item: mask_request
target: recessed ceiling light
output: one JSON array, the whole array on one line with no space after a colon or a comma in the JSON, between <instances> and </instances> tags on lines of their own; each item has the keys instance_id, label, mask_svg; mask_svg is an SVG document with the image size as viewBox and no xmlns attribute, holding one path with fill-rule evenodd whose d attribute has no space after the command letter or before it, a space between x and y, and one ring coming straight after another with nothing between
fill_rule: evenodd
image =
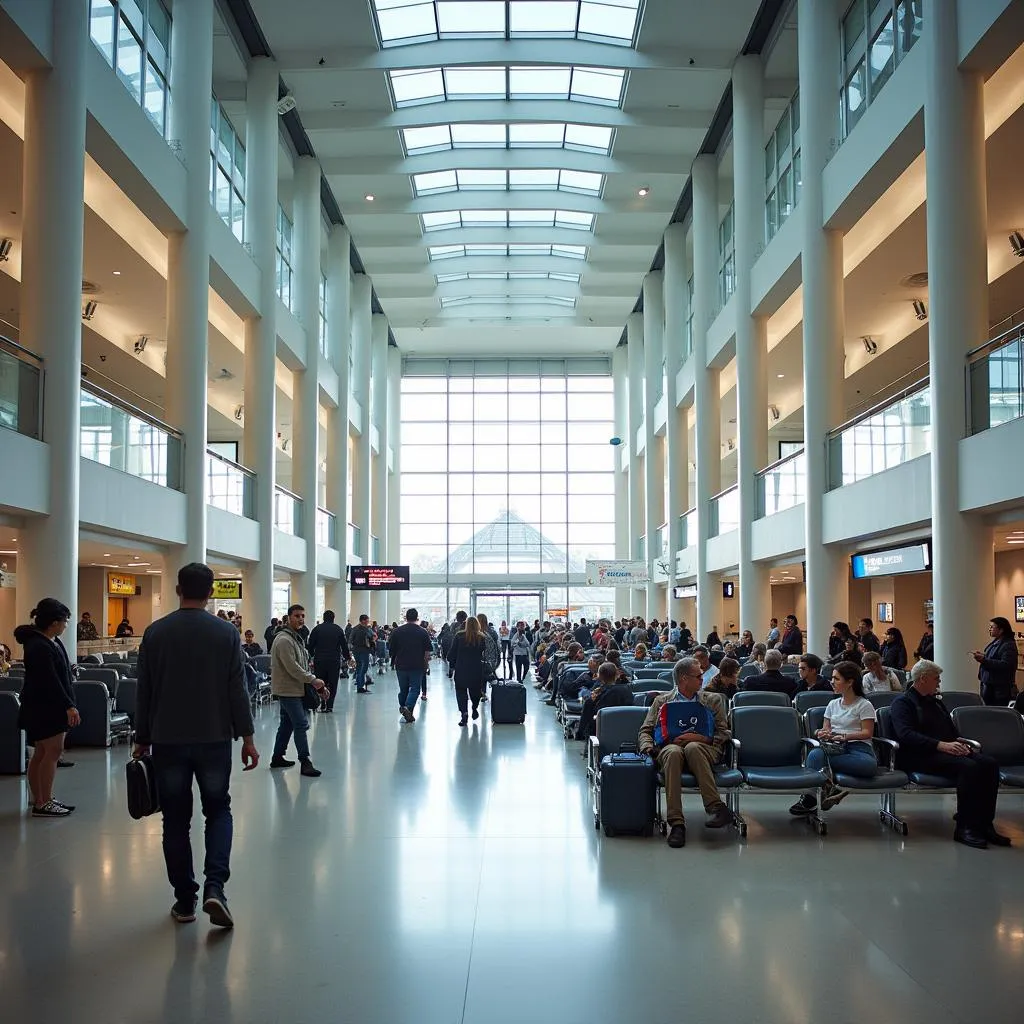
<instances>
[{"instance_id":1,"label":"recessed ceiling light","mask_svg":"<svg viewBox=\"0 0 1024 1024\"><path fill-rule=\"evenodd\" d=\"M112 554L110 553L105 553L104 552L103 557L112 557Z\"/></svg>"},{"instance_id":2,"label":"recessed ceiling light","mask_svg":"<svg viewBox=\"0 0 1024 1024\"><path fill-rule=\"evenodd\" d=\"M112 272L114 276L121 276L121 271L117 270L115 270Z\"/></svg>"},{"instance_id":3,"label":"recessed ceiling light","mask_svg":"<svg viewBox=\"0 0 1024 1024\"><path fill-rule=\"evenodd\" d=\"M642 198L647 197L651 191L650 187L645 185L640 187L637 191L637 195Z\"/></svg>"},{"instance_id":4,"label":"recessed ceiling light","mask_svg":"<svg viewBox=\"0 0 1024 1024\"><path fill-rule=\"evenodd\" d=\"M371 202L375 201L375 195L371 193L366 193L364 198L367 202Z\"/></svg>"},{"instance_id":5,"label":"recessed ceiling light","mask_svg":"<svg viewBox=\"0 0 1024 1024\"><path fill-rule=\"evenodd\" d=\"M785 375L782 373L778 373L777 376L778 379L784 379Z\"/></svg>"}]
</instances>

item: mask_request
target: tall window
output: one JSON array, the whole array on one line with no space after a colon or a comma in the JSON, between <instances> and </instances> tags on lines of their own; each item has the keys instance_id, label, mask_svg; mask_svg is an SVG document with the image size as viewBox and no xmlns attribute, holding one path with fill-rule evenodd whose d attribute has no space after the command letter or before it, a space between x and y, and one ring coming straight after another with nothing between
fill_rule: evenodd
<instances>
[{"instance_id":1,"label":"tall window","mask_svg":"<svg viewBox=\"0 0 1024 1024\"><path fill-rule=\"evenodd\" d=\"M210 156L211 160L211 199L219 215L240 242L244 241L244 224L246 157L244 146L222 107L214 96L211 106Z\"/></svg>"},{"instance_id":2,"label":"tall window","mask_svg":"<svg viewBox=\"0 0 1024 1024\"><path fill-rule=\"evenodd\" d=\"M766 239L770 240L790 215L799 200L802 182L801 166L799 94L796 93L783 113L765 149L766 194Z\"/></svg>"},{"instance_id":3,"label":"tall window","mask_svg":"<svg viewBox=\"0 0 1024 1024\"><path fill-rule=\"evenodd\" d=\"M735 262L734 207L732 203L720 224L719 233L719 301L724 305L734 292L736 283Z\"/></svg>"},{"instance_id":4,"label":"tall window","mask_svg":"<svg viewBox=\"0 0 1024 1024\"><path fill-rule=\"evenodd\" d=\"M325 357L329 356L327 326L327 280L325 275L321 272L320 276L318 300L319 315L318 334L320 351Z\"/></svg>"},{"instance_id":5,"label":"tall window","mask_svg":"<svg viewBox=\"0 0 1024 1024\"><path fill-rule=\"evenodd\" d=\"M849 133L891 76L895 68L921 36L924 0L854 0L843 19L842 28L843 52L843 87L841 100L844 136Z\"/></svg>"},{"instance_id":6,"label":"tall window","mask_svg":"<svg viewBox=\"0 0 1024 1024\"><path fill-rule=\"evenodd\" d=\"M685 328L685 343L684 360L692 354L693 350L694 303L694 280L692 274L687 283L687 314Z\"/></svg>"},{"instance_id":7,"label":"tall window","mask_svg":"<svg viewBox=\"0 0 1024 1024\"><path fill-rule=\"evenodd\" d=\"M90 32L92 40L129 91L141 105L158 131L165 137L168 125L169 89L168 91L171 19L161 0L90 0Z\"/></svg>"},{"instance_id":8,"label":"tall window","mask_svg":"<svg viewBox=\"0 0 1024 1024\"><path fill-rule=\"evenodd\" d=\"M292 309L292 238L293 226L280 203L278 207L276 238L276 256L277 292L281 300L288 309Z\"/></svg>"}]
</instances>

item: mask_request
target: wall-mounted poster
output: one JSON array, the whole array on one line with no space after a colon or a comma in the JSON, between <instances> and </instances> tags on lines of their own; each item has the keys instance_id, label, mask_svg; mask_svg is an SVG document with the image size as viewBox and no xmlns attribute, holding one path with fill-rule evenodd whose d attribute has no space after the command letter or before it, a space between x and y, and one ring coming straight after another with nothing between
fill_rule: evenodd
<instances>
[{"instance_id":1,"label":"wall-mounted poster","mask_svg":"<svg viewBox=\"0 0 1024 1024\"><path fill-rule=\"evenodd\" d=\"M1024 595L1017 595L1015 598L1015 621L1019 623L1024 622Z\"/></svg>"}]
</instances>

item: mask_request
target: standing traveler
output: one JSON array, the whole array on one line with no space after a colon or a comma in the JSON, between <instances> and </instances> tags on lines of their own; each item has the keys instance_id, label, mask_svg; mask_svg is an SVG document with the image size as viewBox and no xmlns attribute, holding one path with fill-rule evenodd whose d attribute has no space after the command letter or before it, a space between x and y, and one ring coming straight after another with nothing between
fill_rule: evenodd
<instances>
[{"instance_id":1,"label":"standing traveler","mask_svg":"<svg viewBox=\"0 0 1024 1024\"><path fill-rule=\"evenodd\" d=\"M256 643L253 631L247 629L244 634L244 642L242 646L243 651L248 657L252 658L263 654L263 650L260 645Z\"/></svg>"},{"instance_id":2,"label":"standing traveler","mask_svg":"<svg viewBox=\"0 0 1024 1024\"><path fill-rule=\"evenodd\" d=\"M270 652L274 638L281 622L277 617L273 617L264 633L265 647L268 653Z\"/></svg>"},{"instance_id":3,"label":"standing traveler","mask_svg":"<svg viewBox=\"0 0 1024 1024\"><path fill-rule=\"evenodd\" d=\"M873 631L873 622L871 618L864 617L860 620L857 631L862 652L871 651L881 653L881 645L876 634Z\"/></svg>"},{"instance_id":4,"label":"standing traveler","mask_svg":"<svg viewBox=\"0 0 1024 1024\"><path fill-rule=\"evenodd\" d=\"M325 683L310 670L308 653L300 633L305 617L305 609L297 604L291 606L271 648L271 692L280 704L280 722L274 745L270 768L291 768L296 762L284 759L288 744L293 735L303 777L318 777L322 774L313 764L310 758L307 735L309 724L305 701L307 686L311 686L324 697Z\"/></svg>"},{"instance_id":5,"label":"standing traveler","mask_svg":"<svg viewBox=\"0 0 1024 1024\"><path fill-rule=\"evenodd\" d=\"M926 621L926 627L918 646L914 653L915 658L930 660L934 659L934 626L932 618Z\"/></svg>"},{"instance_id":6,"label":"standing traveler","mask_svg":"<svg viewBox=\"0 0 1024 1024\"><path fill-rule=\"evenodd\" d=\"M579 624L573 632L574 639L582 646L584 650L588 650L593 647L593 639L592 632L585 618L581 617Z\"/></svg>"},{"instance_id":7,"label":"standing traveler","mask_svg":"<svg viewBox=\"0 0 1024 1024\"><path fill-rule=\"evenodd\" d=\"M487 701L486 685L488 681L497 679L497 669L500 662L500 640L496 631L484 613L480 613L476 616L480 627L485 650L484 657L485 664L484 681L481 692L481 701Z\"/></svg>"},{"instance_id":8,"label":"standing traveler","mask_svg":"<svg viewBox=\"0 0 1024 1024\"><path fill-rule=\"evenodd\" d=\"M33 746L33 755L27 767L32 817L67 817L75 808L53 799L53 785L56 769L61 762L66 732L81 721L74 699L72 670L67 652L59 638L71 617L70 609L55 598L45 598L31 611L32 625L19 625L14 632L15 640L23 646L25 673L18 716L18 728L25 731L27 743Z\"/></svg>"},{"instance_id":9,"label":"standing traveler","mask_svg":"<svg viewBox=\"0 0 1024 1024\"><path fill-rule=\"evenodd\" d=\"M478 710L486 668L484 660L484 644L479 622L474 616L466 618L465 629L456 634L449 653L449 677L453 677L457 702L461 717L459 722L460 728L467 725L468 700L472 702L472 716L474 720L480 718Z\"/></svg>"},{"instance_id":10,"label":"standing traveler","mask_svg":"<svg viewBox=\"0 0 1024 1024\"><path fill-rule=\"evenodd\" d=\"M522 683L529 671L530 657L530 642L525 630L525 624L521 622L517 625L515 634L511 637L511 653L515 663L516 681Z\"/></svg>"},{"instance_id":11,"label":"standing traveler","mask_svg":"<svg viewBox=\"0 0 1024 1024\"><path fill-rule=\"evenodd\" d=\"M780 639L780 632L777 618L773 617L770 620L770 628L766 636L765 644L768 649L774 648Z\"/></svg>"},{"instance_id":12,"label":"standing traveler","mask_svg":"<svg viewBox=\"0 0 1024 1024\"><path fill-rule=\"evenodd\" d=\"M879 651L884 667L905 670L908 663L906 646L901 631L895 627L889 627L886 632L884 640Z\"/></svg>"},{"instance_id":13,"label":"standing traveler","mask_svg":"<svg viewBox=\"0 0 1024 1024\"><path fill-rule=\"evenodd\" d=\"M244 679L241 640L235 626L205 611L213 592L214 574L206 564L193 562L178 570L179 609L157 620L145 630L139 652L136 739L132 757L139 758L152 749L152 761L163 817L163 853L175 900L170 915L181 924L194 921L199 888L195 878L189 833L193 807L193 779L198 783L205 824L203 908L213 924L230 929L234 923L223 892L228 879L233 827L229 790L233 740L242 737L241 758L246 772L256 767L260 758L253 739L254 726Z\"/></svg>"},{"instance_id":14,"label":"standing traveler","mask_svg":"<svg viewBox=\"0 0 1024 1024\"><path fill-rule=\"evenodd\" d=\"M329 696L322 710L329 713L333 711L335 701L340 684L339 682L342 665L350 660L351 655L344 631L336 622L336 617L334 611L326 610L323 614L323 621L312 629L307 640L307 648L312 658L314 674L323 680L329 691Z\"/></svg>"},{"instance_id":15,"label":"standing traveler","mask_svg":"<svg viewBox=\"0 0 1024 1024\"><path fill-rule=\"evenodd\" d=\"M803 654L803 640L797 617L793 614L786 616L785 628L777 649L785 656Z\"/></svg>"},{"instance_id":16,"label":"standing traveler","mask_svg":"<svg viewBox=\"0 0 1024 1024\"><path fill-rule=\"evenodd\" d=\"M425 687L425 677L432 649L429 633L418 622L418 610L410 607L406 612L406 623L392 631L389 641L390 658L398 676L400 712L405 722L415 722L413 713L418 696Z\"/></svg>"},{"instance_id":17,"label":"standing traveler","mask_svg":"<svg viewBox=\"0 0 1024 1024\"><path fill-rule=\"evenodd\" d=\"M357 693L364 694L368 692L367 684L372 682L372 677L367 679L371 656L375 650L376 642L375 637L369 625L370 621L368 614L359 615L358 623L352 629L349 639L351 654L355 662L354 681Z\"/></svg>"},{"instance_id":18,"label":"standing traveler","mask_svg":"<svg viewBox=\"0 0 1024 1024\"><path fill-rule=\"evenodd\" d=\"M498 631L501 644L501 658L502 678L506 679L510 677L512 671L513 665L511 649L511 633L506 620L502 620L501 624Z\"/></svg>"},{"instance_id":19,"label":"standing traveler","mask_svg":"<svg viewBox=\"0 0 1024 1024\"><path fill-rule=\"evenodd\" d=\"M989 635L991 639L984 652L976 650L971 654L979 666L978 675L983 703L987 705L1006 706L1015 695L1018 654L1014 634L1006 617L999 616L990 620Z\"/></svg>"}]
</instances>

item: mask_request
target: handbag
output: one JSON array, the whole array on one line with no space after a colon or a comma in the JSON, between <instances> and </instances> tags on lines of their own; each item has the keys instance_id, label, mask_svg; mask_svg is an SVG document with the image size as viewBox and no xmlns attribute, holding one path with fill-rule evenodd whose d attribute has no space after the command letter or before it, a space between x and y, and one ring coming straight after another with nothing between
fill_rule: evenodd
<instances>
[{"instance_id":1,"label":"handbag","mask_svg":"<svg viewBox=\"0 0 1024 1024\"><path fill-rule=\"evenodd\" d=\"M308 711L313 711L319 709L322 703L320 694L312 684L307 683L304 687L304 693L302 699L304 709Z\"/></svg>"},{"instance_id":2,"label":"handbag","mask_svg":"<svg viewBox=\"0 0 1024 1024\"><path fill-rule=\"evenodd\" d=\"M842 755L848 753L848 743L846 740L824 739L819 739L820 747L827 758Z\"/></svg>"},{"instance_id":3,"label":"handbag","mask_svg":"<svg viewBox=\"0 0 1024 1024\"><path fill-rule=\"evenodd\" d=\"M137 820L161 811L154 769L151 756L146 754L139 758L130 760L126 765L126 789L128 812L133 819Z\"/></svg>"}]
</instances>

